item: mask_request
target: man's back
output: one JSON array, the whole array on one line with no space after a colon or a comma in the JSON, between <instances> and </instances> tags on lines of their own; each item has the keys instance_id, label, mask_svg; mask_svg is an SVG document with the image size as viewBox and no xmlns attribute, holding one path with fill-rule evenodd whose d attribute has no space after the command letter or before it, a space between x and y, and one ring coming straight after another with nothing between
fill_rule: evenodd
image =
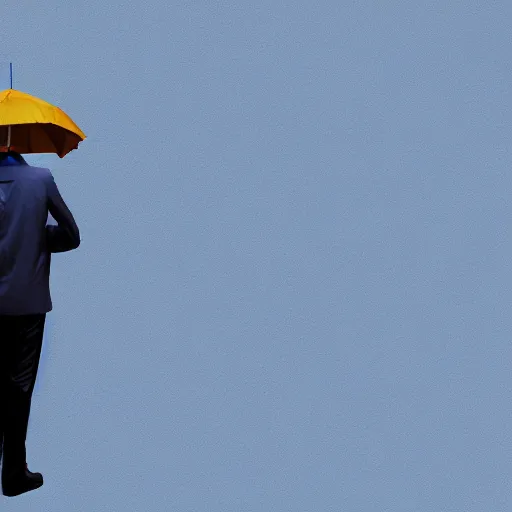
<instances>
[{"instance_id":1,"label":"man's back","mask_svg":"<svg viewBox=\"0 0 512 512\"><path fill-rule=\"evenodd\" d=\"M51 252L60 252L76 248L80 243L79 231L71 213L60 195L50 170L22 164L0 166L0 315L20 315L46 313L52 310L52 304L49 286ZM66 248L54 250L48 236L48 229L53 229L55 233L66 237ZM46 228L49 211L60 227Z\"/></svg>"}]
</instances>

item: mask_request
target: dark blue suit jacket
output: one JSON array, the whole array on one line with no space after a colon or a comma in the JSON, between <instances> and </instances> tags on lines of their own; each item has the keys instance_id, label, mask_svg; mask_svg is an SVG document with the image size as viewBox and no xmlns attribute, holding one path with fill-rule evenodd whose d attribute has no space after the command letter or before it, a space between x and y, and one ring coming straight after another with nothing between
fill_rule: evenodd
<instances>
[{"instance_id":1,"label":"dark blue suit jacket","mask_svg":"<svg viewBox=\"0 0 512 512\"><path fill-rule=\"evenodd\" d=\"M80 233L73 216L60 194L50 169L29 166L22 158L20 162L8 157L0 163L0 315L17 315L46 313L52 310L52 305L49 282L51 258L51 253L69 251L77 248L80 244ZM47 225L48 213L55 219L58 225Z\"/></svg>"}]
</instances>

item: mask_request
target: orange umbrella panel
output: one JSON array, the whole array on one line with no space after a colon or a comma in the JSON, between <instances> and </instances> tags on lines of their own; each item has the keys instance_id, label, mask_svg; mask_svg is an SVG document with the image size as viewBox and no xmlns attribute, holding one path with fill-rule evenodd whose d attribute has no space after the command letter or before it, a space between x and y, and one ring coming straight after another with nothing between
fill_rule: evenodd
<instances>
[{"instance_id":1,"label":"orange umbrella panel","mask_svg":"<svg viewBox=\"0 0 512 512\"><path fill-rule=\"evenodd\" d=\"M30 124L6 126L0 126L0 152L5 152L9 150L22 154L37 153L55 153L62 158L71 151L78 148L78 144L82 141L82 138L76 134L57 126L50 124L35 124Z\"/></svg>"}]
</instances>

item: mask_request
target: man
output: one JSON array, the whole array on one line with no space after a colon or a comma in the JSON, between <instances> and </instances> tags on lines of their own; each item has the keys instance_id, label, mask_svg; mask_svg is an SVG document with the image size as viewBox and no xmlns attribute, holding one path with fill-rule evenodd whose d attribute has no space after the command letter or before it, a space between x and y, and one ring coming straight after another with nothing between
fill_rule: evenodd
<instances>
[{"instance_id":1,"label":"man","mask_svg":"<svg viewBox=\"0 0 512 512\"><path fill-rule=\"evenodd\" d=\"M51 253L69 251L77 248L80 244L79 230L72 215L60 194L50 170L31 166L17 152L0 153L0 450L3 437L2 486L4 496L16 496L43 486L42 474L29 472L26 457L26 441L32 394L36 379L42 345L46 314L52 310L49 282ZM47 225L48 211L58 224Z\"/></svg>"}]
</instances>

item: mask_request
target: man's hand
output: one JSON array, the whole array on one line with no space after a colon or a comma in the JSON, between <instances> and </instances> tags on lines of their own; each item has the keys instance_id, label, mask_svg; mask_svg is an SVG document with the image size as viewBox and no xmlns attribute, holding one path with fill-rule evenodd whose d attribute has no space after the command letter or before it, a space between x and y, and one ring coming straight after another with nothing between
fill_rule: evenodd
<instances>
[{"instance_id":1,"label":"man's hand","mask_svg":"<svg viewBox=\"0 0 512 512\"><path fill-rule=\"evenodd\" d=\"M65 230L57 225L46 225L46 234L47 250L52 253L57 253L70 251L76 249L80 244L80 240L70 236L68 231Z\"/></svg>"}]
</instances>

